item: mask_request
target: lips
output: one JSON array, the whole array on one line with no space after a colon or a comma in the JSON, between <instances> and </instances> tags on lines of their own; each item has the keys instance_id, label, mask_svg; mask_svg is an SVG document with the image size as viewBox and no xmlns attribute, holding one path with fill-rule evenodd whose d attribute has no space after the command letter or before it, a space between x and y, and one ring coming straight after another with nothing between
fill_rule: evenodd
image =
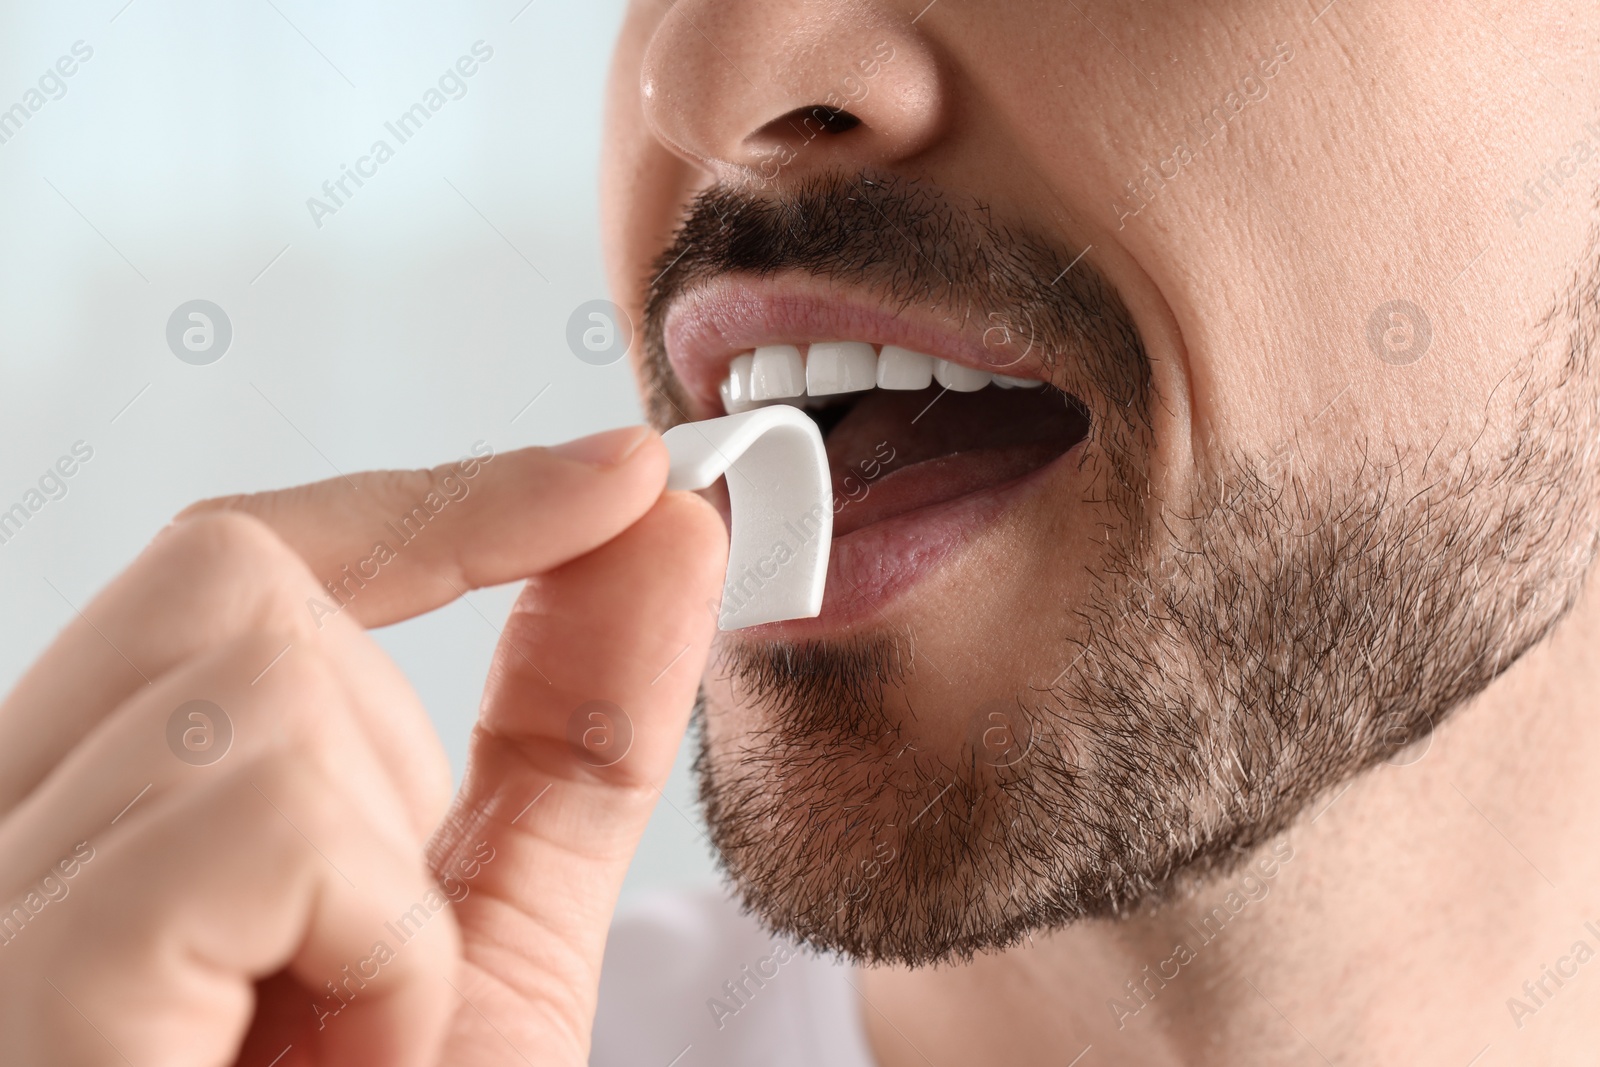
<instances>
[{"instance_id":1,"label":"lips","mask_svg":"<svg viewBox=\"0 0 1600 1067\"><path fill-rule=\"evenodd\" d=\"M724 278L687 294L672 307L664 326L667 353L690 401L686 415L697 420L774 402L804 407L824 433L834 492L834 537L822 616L758 628L792 637L875 620L895 597L938 570L948 557L1019 503L1089 435L1085 406L1044 381L1043 359L992 318L954 323L934 312L898 314L853 295L830 291L811 278L749 282ZM727 516L725 493L711 494Z\"/></svg>"},{"instance_id":2,"label":"lips","mask_svg":"<svg viewBox=\"0 0 1600 1067\"><path fill-rule=\"evenodd\" d=\"M895 309L860 293L841 291L809 276L738 280L727 276L699 287L675 301L664 319L663 336L668 357L694 408L684 414L695 419L710 418L725 411L719 390L735 357L763 346L856 341L917 352L953 365L1020 379L1045 380L1044 353L1034 349L1003 312L956 314L940 308Z\"/></svg>"}]
</instances>

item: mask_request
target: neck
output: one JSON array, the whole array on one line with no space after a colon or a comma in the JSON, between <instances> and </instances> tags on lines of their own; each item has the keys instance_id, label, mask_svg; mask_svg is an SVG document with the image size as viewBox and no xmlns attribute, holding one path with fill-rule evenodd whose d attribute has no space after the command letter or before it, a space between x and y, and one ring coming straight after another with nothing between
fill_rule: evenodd
<instances>
[{"instance_id":1,"label":"neck","mask_svg":"<svg viewBox=\"0 0 1600 1067\"><path fill-rule=\"evenodd\" d=\"M1064 1065L1092 1045L1082 1065L1556 1062L1561 1047L1593 1047L1600 1032L1600 706L1600 578L1594 573L1583 599L1550 636L1419 744L1320 798L1286 834L1263 847L1246 865L1176 901L1129 920L1085 922L961 966L915 971L878 967L862 974L863 1019L881 1067L948 1061Z\"/></svg>"}]
</instances>

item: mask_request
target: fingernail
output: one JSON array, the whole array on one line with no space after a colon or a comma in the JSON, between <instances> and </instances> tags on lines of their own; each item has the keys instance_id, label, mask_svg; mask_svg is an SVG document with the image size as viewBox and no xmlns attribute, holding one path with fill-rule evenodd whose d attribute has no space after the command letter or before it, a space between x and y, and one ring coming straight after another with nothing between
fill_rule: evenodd
<instances>
[{"instance_id":1,"label":"fingernail","mask_svg":"<svg viewBox=\"0 0 1600 1067\"><path fill-rule=\"evenodd\" d=\"M551 447L551 452L564 458L603 468L617 466L626 460L650 435L649 428L642 426L631 426L595 434Z\"/></svg>"}]
</instances>

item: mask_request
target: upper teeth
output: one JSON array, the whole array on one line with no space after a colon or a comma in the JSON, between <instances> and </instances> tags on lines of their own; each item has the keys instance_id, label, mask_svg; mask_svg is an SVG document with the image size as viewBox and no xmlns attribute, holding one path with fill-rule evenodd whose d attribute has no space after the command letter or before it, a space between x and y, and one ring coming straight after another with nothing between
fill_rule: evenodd
<instances>
[{"instance_id":1,"label":"upper teeth","mask_svg":"<svg viewBox=\"0 0 1600 1067\"><path fill-rule=\"evenodd\" d=\"M781 344L761 346L735 357L719 390L727 413L736 414L767 402L780 402L881 388L893 390L915 390L927 388L934 382L954 392L974 392L993 382L1002 388L1036 388L1045 384L1041 381L984 372L894 345L875 346L854 340L811 343L803 353L800 346Z\"/></svg>"}]
</instances>

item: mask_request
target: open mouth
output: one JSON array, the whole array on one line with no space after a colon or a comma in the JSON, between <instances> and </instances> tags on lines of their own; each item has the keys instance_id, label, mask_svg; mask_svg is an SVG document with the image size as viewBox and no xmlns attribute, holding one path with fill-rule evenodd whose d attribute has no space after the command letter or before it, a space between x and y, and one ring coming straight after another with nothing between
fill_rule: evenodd
<instances>
[{"instance_id":1,"label":"open mouth","mask_svg":"<svg viewBox=\"0 0 1600 1067\"><path fill-rule=\"evenodd\" d=\"M1086 438L1090 423L1083 404L1040 380L981 371L894 345L848 341L764 345L735 357L718 389L726 412L735 413L771 403L788 403L803 408L821 428L828 456L835 503L834 534L836 540L872 524L975 493L997 490L1056 460Z\"/></svg>"},{"instance_id":2,"label":"open mouth","mask_svg":"<svg viewBox=\"0 0 1600 1067\"><path fill-rule=\"evenodd\" d=\"M1090 435L1088 406L1048 382L1046 361L1036 352L994 345L978 324L953 324L927 310L895 310L805 277L777 279L719 279L681 299L666 317L663 346L689 403L680 415L701 420L769 404L791 404L805 411L822 430L834 497L833 537L822 613L817 619L768 624L790 638L885 620L883 610L897 595L931 574L1049 483L1053 494L1078 495L1075 455ZM720 484L707 495L729 517L725 488Z\"/></svg>"}]
</instances>

